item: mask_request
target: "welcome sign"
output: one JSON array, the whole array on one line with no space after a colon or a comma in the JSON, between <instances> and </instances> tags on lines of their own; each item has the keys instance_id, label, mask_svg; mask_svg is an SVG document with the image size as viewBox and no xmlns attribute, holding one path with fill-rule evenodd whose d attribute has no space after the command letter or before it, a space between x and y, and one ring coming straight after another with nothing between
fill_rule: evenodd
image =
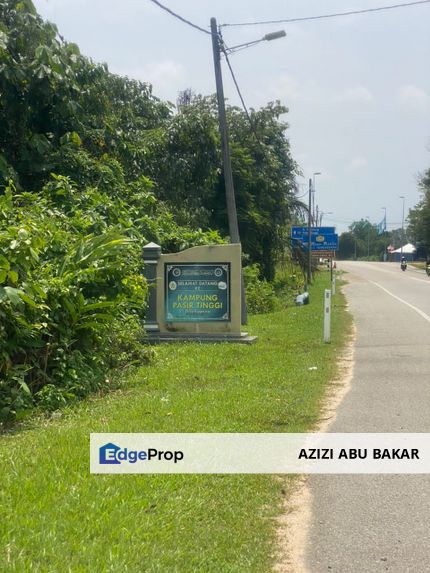
<instances>
[{"instance_id":1,"label":"welcome sign","mask_svg":"<svg viewBox=\"0 0 430 573\"><path fill-rule=\"evenodd\" d=\"M172 342L184 340L210 343L217 342L252 343L257 338L241 331L242 321L242 308L241 291L242 287L241 266L241 244L223 244L198 246L174 253L162 253L160 245L149 243L143 247L144 271L148 286L148 301L145 320L145 329L149 343Z\"/></svg>"},{"instance_id":2,"label":"welcome sign","mask_svg":"<svg viewBox=\"0 0 430 573\"><path fill-rule=\"evenodd\" d=\"M183 263L181 264L165 264L165 304L166 322L197 322L230 321L230 263Z\"/></svg>"}]
</instances>

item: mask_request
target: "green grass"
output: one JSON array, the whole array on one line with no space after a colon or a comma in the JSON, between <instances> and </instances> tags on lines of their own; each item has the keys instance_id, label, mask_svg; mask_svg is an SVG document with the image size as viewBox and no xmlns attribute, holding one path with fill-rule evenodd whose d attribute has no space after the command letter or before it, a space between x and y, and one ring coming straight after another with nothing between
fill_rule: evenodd
<instances>
[{"instance_id":1,"label":"green grass","mask_svg":"<svg viewBox=\"0 0 430 573\"><path fill-rule=\"evenodd\" d=\"M424 269L426 268L426 264L425 261L415 261L413 262L409 262L410 265L416 268L420 269Z\"/></svg>"},{"instance_id":2,"label":"green grass","mask_svg":"<svg viewBox=\"0 0 430 573\"><path fill-rule=\"evenodd\" d=\"M89 432L300 432L310 429L317 419L324 386L336 373L336 359L350 324L343 296L338 292L334 298L332 344L322 343L323 291L328 285L328 273L322 272L312 287L310 305L250 318L249 331L259 336L256 346L180 344L159 346L155 363L139 370L121 391L89 400L55 418L34 420L29 427L0 438L0 572L65 572L262 573L270 571L274 552L275 518L281 510L283 495L291 479L268 476L224 475L89 475Z\"/></svg>"}]
</instances>

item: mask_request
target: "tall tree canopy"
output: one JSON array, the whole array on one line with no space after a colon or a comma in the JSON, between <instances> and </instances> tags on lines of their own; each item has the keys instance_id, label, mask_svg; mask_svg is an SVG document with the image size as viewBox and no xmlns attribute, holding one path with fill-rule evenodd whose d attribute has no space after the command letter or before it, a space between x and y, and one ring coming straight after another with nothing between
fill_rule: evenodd
<instances>
[{"instance_id":1,"label":"tall tree canopy","mask_svg":"<svg viewBox=\"0 0 430 573\"><path fill-rule=\"evenodd\" d=\"M409 224L408 229L409 234L413 237L418 247L420 248L429 255L430 243L430 167L422 176L419 181L419 185L422 193L422 197L420 201L415 207L409 211L408 220Z\"/></svg>"},{"instance_id":2,"label":"tall tree canopy","mask_svg":"<svg viewBox=\"0 0 430 573\"><path fill-rule=\"evenodd\" d=\"M179 99L178 110L153 96L150 84L110 74L105 64L98 64L83 56L76 45L64 41L54 25L41 19L30 0L0 0L0 170L4 183L11 177L18 189L39 190L48 180L51 172L68 176L79 185L97 185L100 180L108 182L120 176L128 183L144 175L152 180L155 196L168 204L177 222L205 229L215 228L227 235L225 195L222 173L216 102L214 97L193 96L191 92ZM228 116L240 230L245 252L250 262L258 262L266 278L272 278L277 257L285 246L285 229L296 208L294 177L298 169L292 158L286 134L287 126L280 118L288 110L277 102L251 112L251 124L242 109L228 106Z\"/></svg>"}]
</instances>

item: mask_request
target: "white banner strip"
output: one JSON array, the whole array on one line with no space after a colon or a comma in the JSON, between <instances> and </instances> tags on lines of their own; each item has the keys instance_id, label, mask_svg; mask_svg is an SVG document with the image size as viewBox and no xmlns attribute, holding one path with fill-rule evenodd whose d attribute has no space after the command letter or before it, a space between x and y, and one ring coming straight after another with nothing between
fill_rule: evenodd
<instances>
[{"instance_id":1,"label":"white banner strip","mask_svg":"<svg viewBox=\"0 0 430 573\"><path fill-rule=\"evenodd\" d=\"M178 473L201 474L311 474L430 474L430 433L315 433L311 434L273 433L146 433L139 434L112 433L91 434L90 445L90 473L159 473L174 474Z\"/></svg>"}]
</instances>

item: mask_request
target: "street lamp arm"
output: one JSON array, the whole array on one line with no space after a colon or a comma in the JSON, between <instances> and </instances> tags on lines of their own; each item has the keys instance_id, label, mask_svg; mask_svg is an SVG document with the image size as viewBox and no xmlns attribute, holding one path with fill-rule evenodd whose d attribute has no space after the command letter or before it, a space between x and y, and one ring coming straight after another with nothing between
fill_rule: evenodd
<instances>
[{"instance_id":1,"label":"street lamp arm","mask_svg":"<svg viewBox=\"0 0 430 573\"><path fill-rule=\"evenodd\" d=\"M263 41L270 41L278 39L286 36L286 32L284 30L280 30L280 31L269 33L262 38L230 47L224 46L226 53L232 53L238 50L244 49L245 48L250 47Z\"/></svg>"},{"instance_id":2,"label":"street lamp arm","mask_svg":"<svg viewBox=\"0 0 430 573\"><path fill-rule=\"evenodd\" d=\"M228 47L224 44L225 51L228 53L232 53L238 50L250 47L263 41L265 39L263 38L261 39L256 40L249 42L248 42L230 47Z\"/></svg>"}]
</instances>

